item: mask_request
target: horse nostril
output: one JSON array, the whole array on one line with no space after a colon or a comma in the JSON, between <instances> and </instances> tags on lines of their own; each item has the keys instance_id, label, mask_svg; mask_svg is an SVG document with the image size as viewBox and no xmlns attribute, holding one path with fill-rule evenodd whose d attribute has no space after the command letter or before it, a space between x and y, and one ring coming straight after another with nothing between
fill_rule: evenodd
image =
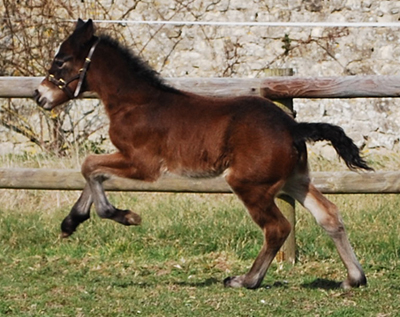
<instances>
[{"instance_id":1,"label":"horse nostril","mask_svg":"<svg viewBox=\"0 0 400 317\"><path fill-rule=\"evenodd\" d=\"M36 89L34 92L33 98L38 105L42 107L43 107L45 103L46 105L47 100L46 98L41 96L40 92Z\"/></svg>"},{"instance_id":2,"label":"horse nostril","mask_svg":"<svg viewBox=\"0 0 400 317\"><path fill-rule=\"evenodd\" d=\"M37 100L39 98L40 94L38 90L39 89L35 89L33 96L34 99Z\"/></svg>"},{"instance_id":3,"label":"horse nostril","mask_svg":"<svg viewBox=\"0 0 400 317\"><path fill-rule=\"evenodd\" d=\"M37 89L34 91L33 98L37 104L38 103L40 105L41 94L40 93Z\"/></svg>"}]
</instances>

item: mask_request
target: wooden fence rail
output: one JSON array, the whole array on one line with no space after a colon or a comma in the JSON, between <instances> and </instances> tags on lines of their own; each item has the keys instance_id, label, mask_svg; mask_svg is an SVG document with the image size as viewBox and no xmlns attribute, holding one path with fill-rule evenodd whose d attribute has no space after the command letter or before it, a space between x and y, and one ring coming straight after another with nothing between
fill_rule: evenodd
<instances>
[{"instance_id":1,"label":"wooden fence rail","mask_svg":"<svg viewBox=\"0 0 400 317\"><path fill-rule=\"evenodd\" d=\"M359 173L347 171L345 172L313 172L311 176L316 187L324 193L332 194L381 193L400 193L400 172L367 172ZM71 190L82 190L84 186L85 181L79 170L69 169L13 168L0 168L0 188L15 189ZM191 179L171 175L167 175L155 182L147 182L114 177L104 182L105 189L109 191L171 192L204 193L231 193L231 190L223 178L205 179Z\"/></svg>"},{"instance_id":2,"label":"wooden fence rail","mask_svg":"<svg viewBox=\"0 0 400 317\"><path fill-rule=\"evenodd\" d=\"M259 79L212 78L170 78L165 81L171 85L179 89L205 95L222 96L255 95L262 96L275 100L277 99L298 98L353 98L376 97L396 97L400 96L400 76L354 76L310 78L285 76L283 77L271 77ZM44 77L0 77L0 98L30 98L42 79ZM96 95L86 93L84 97L92 98Z\"/></svg>"}]
</instances>

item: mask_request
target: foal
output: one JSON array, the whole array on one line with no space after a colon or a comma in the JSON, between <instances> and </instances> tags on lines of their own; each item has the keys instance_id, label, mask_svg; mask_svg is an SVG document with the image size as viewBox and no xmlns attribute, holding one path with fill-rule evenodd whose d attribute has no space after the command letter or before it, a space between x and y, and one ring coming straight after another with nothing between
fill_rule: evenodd
<instances>
[{"instance_id":1,"label":"foal","mask_svg":"<svg viewBox=\"0 0 400 317\"><path fill-rule=\"evenodd\" d=\"M213 98L201 96L175 89L164 84L156 72L138 57L110 37L94 35L94 27L91 20L84 22L79 19L73 33L62 44L54 59L48 74L36 91L35 99L39 105L48 110L79 96L84 91L95 91L103 102L110 122L109 136L118 151L113 154L88 156L82 166L82 173L87 183L81 195L61 225L62 235L66 237L72 234L80 224L89 218L92 203L100 217L111 219L125 225L138 225L141 221L140 216L131 210L122 210L113 206L106 197L102 183L112 175L147 181L155 181L165 172L194 177L212 177L223 175L234 193L241 199L255 223L262 229L265 238L263 246L248 274L225 278L224 286L254 288L259 287L271 262L291 231L291 227L274 202L277 194L284 193L294 198L309 210L334 241L338 252L347 270L347 277L341 286L345 288L366 285L366 277L351 247L336 206L323 196L310 182L305 141L329 140L350 169L371 169L360 156L358 149L339 127L324 123L298 123L270 101L260 97Z\"/></svg>"}]
</instances>

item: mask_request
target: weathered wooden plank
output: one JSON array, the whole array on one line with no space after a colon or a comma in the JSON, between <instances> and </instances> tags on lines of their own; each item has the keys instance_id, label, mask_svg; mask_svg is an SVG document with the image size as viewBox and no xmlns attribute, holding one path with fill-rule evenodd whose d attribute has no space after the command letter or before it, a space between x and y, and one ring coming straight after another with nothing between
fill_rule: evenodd
<instances>
[{"instance_id":1,"label":"weathered wooden plank","mask_svg":"<svg viewBox=\"0 0 400 317\"><path fill-rule=\"evenodd\" d=\"M0 77L0 98L29 98L33 96L34 91L42 81L43 77Z\"/></svg>"},{"instance_id":2,"label":"weathered wooden plank","mask_svg":"<svg viewBox=\"0 0 400 317\"><path fill-rule=\"evenodd\" d=\"M372 97L396 97L400 96L400 76L353 76L312 78L295 77L290 76L286 77L270 77L261 79L253 78L172 78L166 79L166 82L175 87L183 90L205 95L228 97L243 95L261 95L270 99L297 98L349 98ZM39 84L43 77L0 77L0 98L30 98ZM93 98L95 94L85 94L84 97Z\"/></svg>"},{"instance_id":3,"label":"weathered wooden plank","mask_svg":"<svg viewBox=\"0 0 400 317\"><path fill-rule=\"evenodd\" d=\"M323 193L336 194L377 193L400 193L400 172L395 171L368 173L358 173L348 171L344 172L316 172L311 175L314 183ZM73 190L81 190L84 186L84 180L79 170L63 169L42 169L20 168L0 168L0 188L17 189ZM191 179L179 177L171 175L166 175L156 182L152 183L113 177L104 183L106 190L113 191L174 192L213 193L231 193L230 189L223 178L207 179Z\"/></svg>"},{"instance_id":4,"label":"weathered wooden plank","mask_svg":"<svg viewBox=\"0 0 400 317\"><path fill-rule=\"evenodd\" d=\"M345 76L343 77L300 78L298 77L278 77L271 80L268 78L262 81L260 85L260 92L262 96L273 99L288 98L353 98L376 97L396 97L400 96L400 76Z\"/></svg>"},{"instance_id":5,"label":"weathered wooden plank","mask_svg":"<svg viewBox=\"0 0 400 317\"><path fill-rule=\"evenodd\" d=\"M40 82L45 78L43 77L0 77L0 98L32 98L34 94L35 89L39 86ZM92 93L86 93L82 96L85 98L96 98L96 94Z\"/></svg>"},{"instance_id":6,"label":"weathered wooden plank","mask_svg":"<svg viewBox=\"0 0 400 317\"><path fill-rule=\"evenodd\" d=\"M244 95L249 95L260 96L260 89L261 79L225 78L169 78L165 81L172 86L181 90L203 95L223 97L232 97Z\"/></svg>"},{"instance_id":7,"label":"weathered wooden plank","mask_svg":"<svg viewBox=\"0 0 400 317\"><path fill-rule=\"evenodd\" d=\"M80 190L84 188L85 181L79 170L65 169L45 169L23 168L0 168L0 188L19 189L34 189L57 190ZM141 191L145 192L149 191L166 192L188 192L211 193L227 193L231 192L225 181L221 178L211 179L190 179L173 176L166 176L154 183L113 177L103 183L106 190L115 191Z\"/></svg>"},{"instance_id":8,"label":"weathered wooden plank","mask_svg":"<svg viewBox=\"0 0 400 317\"><path fill-rule=\"evenodd\" d=\"M312 180L315 186L323 193L336 194L346 194L369 193L400 193L400 172L396 171L363 172L358 173L349 171L347 172L315 172L311 174Z\"/></svg>"},{"instance_id":9,"label":"weathered wooden plank","mask_svg":"<svg viewBox=\"0 0 400 317\"><path fill-rule=\"evenodd\" d=\"M260 95L260 79L243 79L221 78L168 78L164 80L172 86L182 90L206 95L232 97L232 96L247 95ZM35 90L43 79L45 77L0 77L0 98L31 98L33 95ZM89 98L95 97L95 94L89 93L85 93L82 97Z\"/></svg>"}]
</instances>

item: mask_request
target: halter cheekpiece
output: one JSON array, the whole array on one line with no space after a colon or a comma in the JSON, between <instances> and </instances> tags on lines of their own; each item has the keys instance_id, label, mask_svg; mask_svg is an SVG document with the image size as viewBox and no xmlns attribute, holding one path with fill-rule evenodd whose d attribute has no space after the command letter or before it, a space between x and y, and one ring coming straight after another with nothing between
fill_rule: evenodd
<instances>
[{"instance_id":1,"label":"halter cheekpiece","mask_svg":"<svg viewBox=\"0 0 400 317\"><path fill-rule=\"evenodd\" d=\"M70 99L74 99L78 97L80 93L84 80L90 64L92 56L98 43L99 43L100 39L98 38L91 48L86 58L82 68L79 71L79 73L67 80L65 80L62 78L56 79L52 73L47 76L48 81L55 85L60 89L67 94ZM79 79L77 86L74 92L67 86L72 82Z\"/></svg>"}]
</instances>

